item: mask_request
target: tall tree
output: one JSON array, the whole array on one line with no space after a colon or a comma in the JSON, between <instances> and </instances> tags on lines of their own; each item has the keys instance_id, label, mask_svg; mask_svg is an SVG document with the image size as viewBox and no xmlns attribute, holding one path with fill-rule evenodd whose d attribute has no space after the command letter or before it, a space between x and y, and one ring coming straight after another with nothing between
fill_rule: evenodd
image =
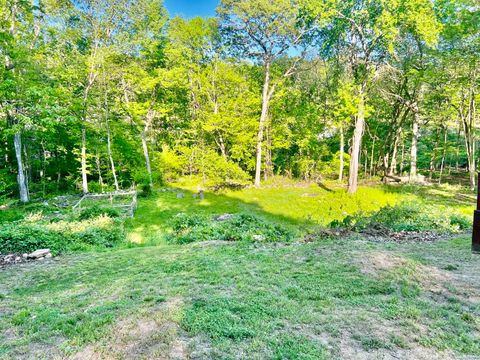
<instances>
[{"instance_id":1,"label":"tall tree","mask_svg":"<svg viewBox=\"0 0 480 360\"><path fill-rule=\"evenodd\" d=\"M259 188L261 180L262 154L265 127L269 114L269 106L276 89L280 82L294 74L297 69L300 58L300 52L305 45L314 27L312 19L308 17L302 17L302 12L305 8L301 1L293 0L280 0L276 1L262 0L223 0L218 10L221 19L220 26L228 44L235 48L241 56L252 59L262 66L264 72L261 113L258 126L256 150L255 186ZM272 79L272 63L290 53L296 53L297 55L292 64L276 79Z\"/></svg>"}]
</instances>

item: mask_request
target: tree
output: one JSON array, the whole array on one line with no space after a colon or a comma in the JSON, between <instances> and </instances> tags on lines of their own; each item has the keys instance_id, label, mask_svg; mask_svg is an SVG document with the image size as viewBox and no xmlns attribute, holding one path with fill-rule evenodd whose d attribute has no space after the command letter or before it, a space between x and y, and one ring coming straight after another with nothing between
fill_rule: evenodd
<instances>
[{"instance_id":1,"label":"tree","mask_svg":"<svg viewBox=\"0 0 480 360\"><path fill-rule=\"evenodd\" d=\"M426 0L391 2L379 0L358 1L348 0L346 1L336 1L333 6L335 14L332 26L334 30L328 29L323 34L327 44L332 52L340 50L347 54L351 73L357 88L356 93L358 100L357 111L352 139L349 182L349 192L354 193L357 189L360 156L362 139L365 127L365 107L368 100L368 87L376 69L376 65L381 63L386 55L394 53L400 39L399 35L403 31L409 31L418 36L419 41L424 41L429 45L434 44L438 36L439 30L431 2Z\"/></svg>"},{"instance_id":2,"label":"tree","mask_svg":"<svg viewBox=\"0 0 480 360\"><path fill-rule=\"evenodd\" d=\"M261 179L262 155L264 132L269 114L269 106L276 89L280 82L289 77L296 71L301 56L296 56L291 65L276 79L271 79L271 68L273 63L290 52L299 53L306 43L314 27L312 19L302 16L303 4L295 0L280 0L276 1L262 0L255 1L251 0L222 0L220 7L218 8L221 30L228 44L232 46L242 56L258 62L263 68L264 72L261 113L258 126L256 150L255 187L259 187Z\"/></svg>"}]
</instances>

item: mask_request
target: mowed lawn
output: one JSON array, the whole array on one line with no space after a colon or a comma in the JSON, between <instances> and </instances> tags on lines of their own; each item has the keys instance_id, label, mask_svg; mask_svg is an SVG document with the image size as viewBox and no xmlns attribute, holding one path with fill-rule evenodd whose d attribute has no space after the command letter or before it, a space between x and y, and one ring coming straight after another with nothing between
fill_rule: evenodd
<instances>
[{"instance_id":1,"label":"mowed lawn","mask_svg":"<svg viewBox=\"0 0 480 360\"><path fill-rule=\"evenodd\" d=\"M179 211L215 214L242 211L255 212L260 216L282 222L293 228L309 228L324 224L359 207L366 212L385 203L411 199L438 203L442 206L455 206L462 211L471 211L470 195L455 194L443 188L414 189L364 188L355 197L355 206L343 189L326 189L311 187L272 191L251 189L240 192L214 195L208 192L204 201L196 200L186 191L184 199L177 199L175 192L163 192L141 201L137 215L127 226L139 240L162 244L62 256L49 261L11 267L0 271L0 358L157 359L251 359L363 359L388 358L423 359L480 358L480 257L471 254L469 236L459 236L446 241L404 244L368 242L358 235L342 239L317 239L312 242L270 243L201 243L186 245L162 245L164 231L169 231L169 219Z\"/></svg>"}]
</instances>

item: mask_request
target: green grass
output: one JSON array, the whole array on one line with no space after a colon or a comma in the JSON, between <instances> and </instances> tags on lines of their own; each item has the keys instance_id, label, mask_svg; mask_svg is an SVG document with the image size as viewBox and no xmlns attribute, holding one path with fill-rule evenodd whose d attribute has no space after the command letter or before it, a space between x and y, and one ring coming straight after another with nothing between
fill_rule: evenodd
<instances>
[{"instance_id":1,"label":"green grass","mask_svg":"<svg viewBox=\"0 0 480 360\"><path fill-rule=\"evenodd\" d=\"M359 236L341 239L317 240L311 243L265 243L229 242L217 244L164 245L165 235L170 230L171 218L179 212L207 215L238 212L249 213L289 227L300 235L307 230L360 211L372 212L384 205L411 199L429 205L436 203L463 213L471 212L470 194L444 187L385 187L361 188L357 195L351 197L341 188L326 189L314 186L306 188L249 189L238 192L207 193L205 201L194 199L186 189L184 199L177 199L175 192L162 192L140 201L136 217L127 223L131 238L141 242L160 245L66 255L49 261L13 267L0 271L0 359L68 357L77 354L77 359L108 354L116 358L144 358L190 356L194 358L232 359L238 358L293 359L371 358L402 354L407 358L448 358L457 353L480 357L480 263L477 256L470 254L470 238L461 236L448 241L404 244L368 242Z\"/></svg>"},{"instance_id":2,"label":"green grass","mask_svg":"<svg viewBox=\"0 0 480 360\"><path fill-rule=\"evenodd\" d=\"M347 193L346 189L332 183L325 186L312 185L305 187L281 187L262 189L250 188L239 191L226 191L218 193L206 192L204 201L193 197L193 186L183 185L184 198L178 199L174 191L156 193L152 197L142 200L133 220L127 221L127 227L130 231L130 241L143 244L164 244L166 235L171 229L172 217L181 212L190 214L217 215L227 213L249 213L271 221L281 223L300 235L310 229L320 226L325 226L335 220L342 220L347 216L359 213L369 214L387 205L393 205L402 201L418 202L442 208L454 209L460 213L471 217L475 200L470 191L446 185L426 187L410 186L388 186L360 187L357 193L353 195Z\"/></svg>"},{"instance_id":3,"label":"green grass","mask_svg":"<svg viewBox=\"0 0 480 360\"><path fill-rule=\"evenodd\" d=\"M147 319L160 312L167 312L156 318L164 319L170 316L167 304L174 299L180 299L174 322L178 328L176 336L181 337L192 347L205 349L209 358L229 358L233 357L309 359L330 358L343 353L341 340L363 351L385 351L422 346L439 351L450 349L463 354L480 355L480 339L475 335L480 329L480 310L478 302L470 301L466 288L457 287L453 280L438 281L441 292L429 290L431 283L416 274L430 266L446 275L452 272L439 269L453 263L462 268L457 273L479 272L478 258L471 256L467 237L448 242L407 246L374 244L352 239L338 242L324 241L300 245L281 246L238 243L223 246L201 247L184 246L148 247L63 257L51 263L12 268L0 273L1 314L0 321L0 354L6 358L16 358L32 354L38 347L45 354L69 355L93 343L99 351L107 349L111 336L121 336L115 324L140 314ZM400 257L407 262L397 267L387 267L375 273L362 272L361 262L379 254ZM137 355L145 354L149 349L146 344Z\"/></svg>"}]
</instances>

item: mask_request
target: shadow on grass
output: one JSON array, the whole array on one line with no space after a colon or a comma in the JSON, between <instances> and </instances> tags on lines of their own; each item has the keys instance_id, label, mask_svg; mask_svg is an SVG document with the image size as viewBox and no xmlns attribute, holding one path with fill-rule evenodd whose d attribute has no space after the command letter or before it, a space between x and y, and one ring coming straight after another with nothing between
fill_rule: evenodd
<instances>
[{"instance_id":1,"label":"shadow on grass","mask_svg":"<svg viewBox=\"0 0 480 360\"><path fill-rule=\"evenodd\" d=\"M448 206L454 206L467 207L474 206L476 201L475 194L471 191L465 188L458 189L452 188L448 188L444 185L432 185L428 186L408 185L394 185L389 184L381 186L385 191L394 194L408 194L417 196L422 200L429 203L434 204Z\"/></svg>"},{"instance_id":2,"label":"shadow on grass","mask_svg":"<svg viewBox=\"0 0 480 360\"><path fill-rule=\"evenodd\" d=\"M205 192L205 199L199 199L196 192L183 189L176 191L167 191L152 195L151 197L140 200L138 208L134 218L127 221L127 229L129 233L129 240L136 243L152 245L164 243L166 234L170 231L173 217L180 213L214 216L229 213L246 213L256 216L269 222L281 224L298 234L319 224L310 216L300 217L287 216L270 211L266 211L254 196L248 200L240 199L241 192L221 193ZM281 200L277 209L281 213L283 206L296 206L291 203L283 205ZM288 195L293 198L300 198L301 194L294 193Z\"/></svg>"}]
</instances>

